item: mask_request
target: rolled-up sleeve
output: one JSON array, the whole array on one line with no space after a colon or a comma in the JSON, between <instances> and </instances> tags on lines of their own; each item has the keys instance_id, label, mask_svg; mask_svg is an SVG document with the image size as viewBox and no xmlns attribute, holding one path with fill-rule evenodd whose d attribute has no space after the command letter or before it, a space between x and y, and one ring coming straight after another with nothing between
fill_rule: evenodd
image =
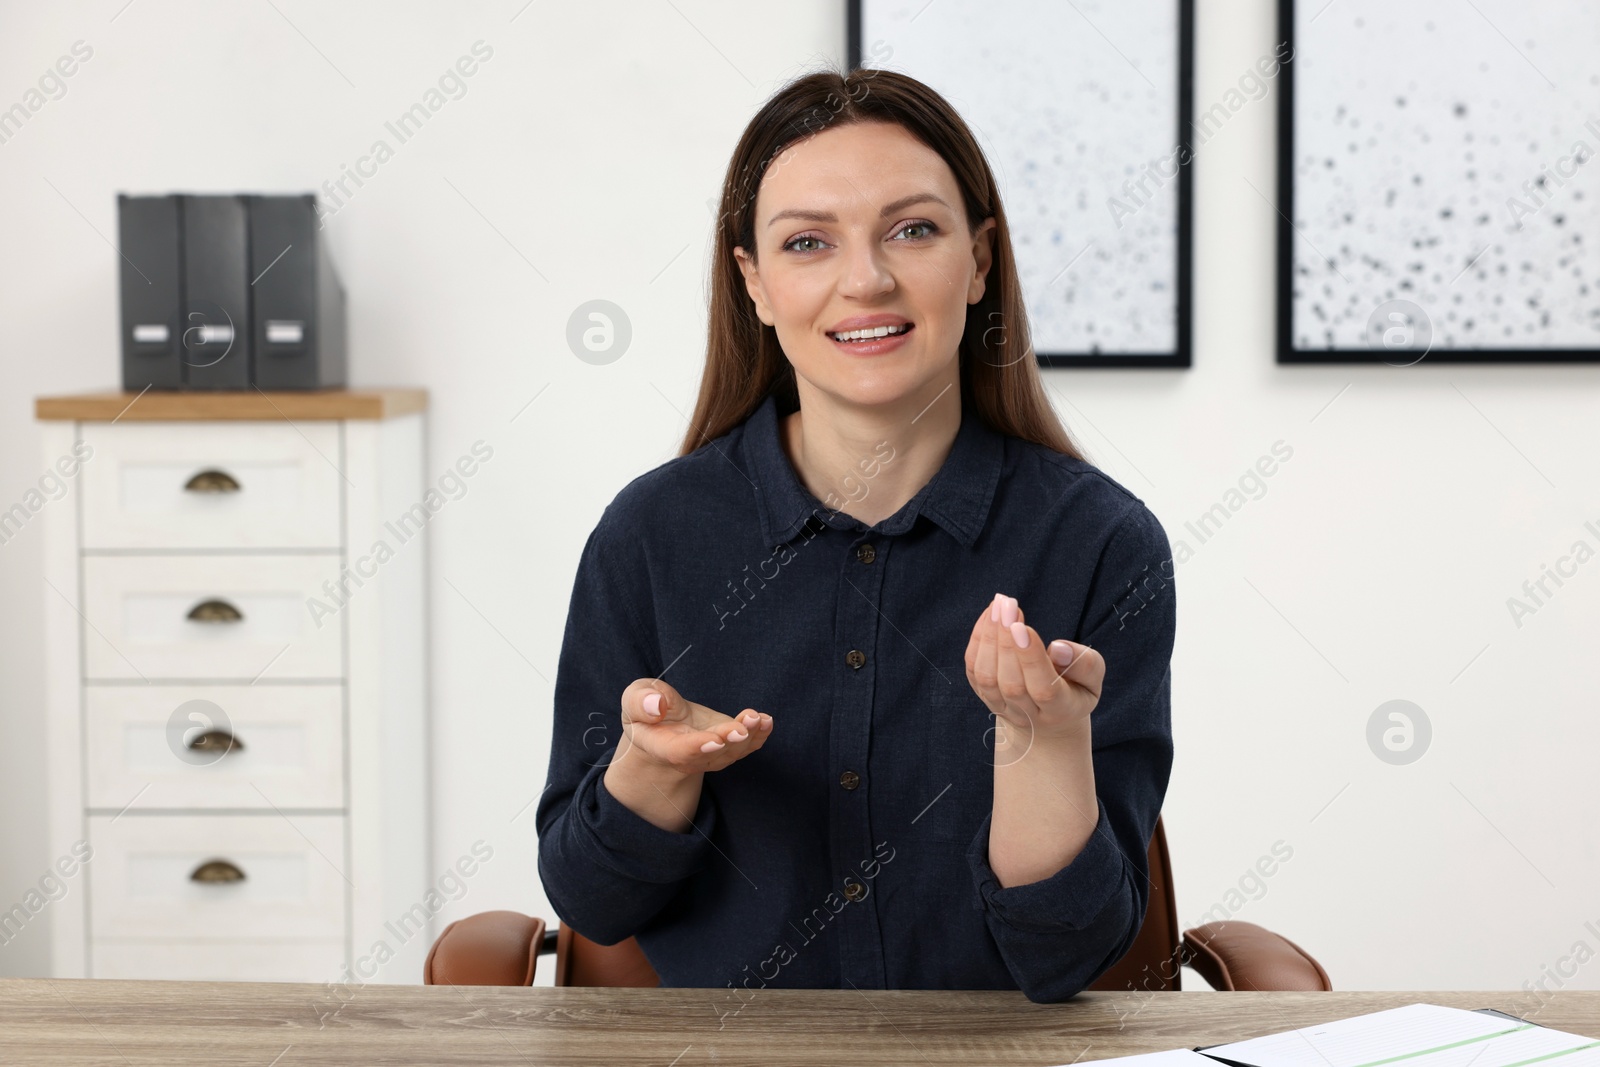
<instances>
[{"instance_id":1,"label":"rolled-up sleeve","mask_svg":"<svg viewBox=\"0 0 1600 1067\"><path fill-rule=\"evenodd\" d=\"M1032 883L1001 888L987 860L991 818L984 818L966 856L976 890L973 906L984 911L987 926L1018 987L1035 1003L1067 1000L1093 982L1129 950L1142 924L1149 897L1148 845L1167 788L1172 762L1170 665L1176 630L1174 563L1167 536L1156 518L1141 502L1123 518L1105 544L1087 595L1080 634L1071 639L1098 650L1107 664L1102 692L1091 718L1098 821L1086 845L1071 862L1051 876Z\"/></svg>"},{"instance_id":2,"label":"rolled-up sleeve","mask_svg":"<svg viewBox=\"0 0 1600 1067\"><path fill-rule=\"evenodd\" d=\"M604 774L621 738L620 696L637 677L656 677L663 668L654 629L648 566L638 537L628 536L614 503L591 533L581 553L568 610L555 685L551 750L546 786L537 804L538 868L548 899L562 922L600 944L614 944L638 933L669 903L677 886L705 864L716 822L715 802L704 789L690 828L681 834L660 828L626 807L605 788Z\"/></svg>"}]
</instances>

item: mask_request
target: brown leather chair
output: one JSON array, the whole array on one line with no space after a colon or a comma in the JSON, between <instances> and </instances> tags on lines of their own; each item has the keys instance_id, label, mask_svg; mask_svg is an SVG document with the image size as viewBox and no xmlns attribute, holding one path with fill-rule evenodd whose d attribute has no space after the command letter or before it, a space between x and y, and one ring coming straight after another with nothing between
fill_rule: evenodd
<instances>
[{"instance_id":1,"label":"brown leather chair","mask_svg":"<svg viewBox=\"0 0 1600 1067\"><path fill-rule=\"evenodd\" d=\"M1128 953L1089 988L1110 991L1151 991L1180 989L1180 966L1188 965L1218 990L1331 990L1329 977L1318 962L1292 942L1254 924L1230 920L1205 924L1179 934L1170 860L1159 818L1149 846L1149 869L1152 888L1143 925ZM557 932L547 932L544 920L509 911L490 911L470 916L449 924L431 947L423 970L426 985L532 985L539 955L555 954L555 986L657 987L660 981L633 937L605 947L562 925Z\"/></svg>"}]
</instances>

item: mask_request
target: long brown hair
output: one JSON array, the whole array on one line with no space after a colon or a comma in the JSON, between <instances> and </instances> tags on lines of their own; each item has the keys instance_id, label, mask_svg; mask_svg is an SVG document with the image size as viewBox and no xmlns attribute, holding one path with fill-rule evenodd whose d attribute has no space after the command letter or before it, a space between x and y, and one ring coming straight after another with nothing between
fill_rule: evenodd
<instances>
[{"instance_id":1,"label":"long brown hair","mask_svg":"<svg viewBox=\"0 0 1600 1067\"><path fill-rule=\"evenodd\" d=\"M777 393L782 411L799 407L793 368L782 352L775 330L760 320L732 250L741 246L755 257L755 206L760 184L769 164L794 142L834 127L863 122L886 122L900 125L942 157L956 176L971 231L992 215L996 221L992 261L982 299L968 307L959 353L960 396L990 427L1079 459L1084 457L1048 402L1034 353L1005 213L991 169L967 125L940 94L916 78L887 69L859 68L846 73L826 69L797 78L776 92L749 122L731 158L724 181L712 262L706 359L697 403L678 455L685 455L745 421L769 394Z\"/></svg>"}]
</instances>

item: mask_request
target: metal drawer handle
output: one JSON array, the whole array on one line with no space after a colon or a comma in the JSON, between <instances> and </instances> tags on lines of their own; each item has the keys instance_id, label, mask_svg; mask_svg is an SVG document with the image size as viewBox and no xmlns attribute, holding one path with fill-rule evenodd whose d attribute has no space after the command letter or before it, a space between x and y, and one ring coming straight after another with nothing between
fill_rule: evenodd
<instances>
[{"instance_id":1,"label":"metal drawer handle","mask_svg":"<svg viewBox=\"0 0 1600 1067\"><path fill-rule=\"evenodd\" d=\"M241 751L246 747L227 730L214 728L206 730L189 741L186 748L202 753L216 753L218 758L233 750Z\"/></svg>"},{"instance_id":2,"label":"metal drawer handle","mask_svg":"<svg viewBox=\"0 0 1600 1067\"><path fill-rule=\"evenodd\" d=\"M200 864L190 875L190 880L201 883L231 883L245 880L245 873L234 864L224 859L214 859Z\"/></svg>"},{"instance_id":3,"label":"metal drawer handle","mask_svg":"<svg viewBox=\"0 0 1600 1067\"><path fill-rule=\"evenodd\" d=\"M184 487L186 491L206 493L237 492L241 487L238 481L226 472L215 469L206 469L197 473L188 480Z\"/></svg>"},{"instance_id":4,"label":"metal drawer handle","mask_svg":"<svg viewBox=\"0 0 1600 1067\"><path fill-rule=\"evenodd\" d=\"M189 611L187 618L194 621L209 623L228 623L242 621L243 615L236 607L224 600L216 599L209 599L198 604Z\"/></svg>"}]
</instances>

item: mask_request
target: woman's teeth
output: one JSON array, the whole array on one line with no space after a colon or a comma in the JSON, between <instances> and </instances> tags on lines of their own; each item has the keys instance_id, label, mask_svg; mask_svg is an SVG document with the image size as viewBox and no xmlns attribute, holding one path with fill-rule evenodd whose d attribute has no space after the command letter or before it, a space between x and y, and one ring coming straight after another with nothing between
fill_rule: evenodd
<instances>
[{"instance_id":1,"label":"woman's teeth","mask_svg":"<svg viewBox=\"0 0 1600 1067\"><path fill-rule=\"evenodd\" d=\"M911 327L909 323L894 327L885 326L868 329L847 331L842 333L834 333L830 335L834 340L847 342L851 341L875 339L891 335L895 335L907 332Z\"/></svg>"}]
</instances>

